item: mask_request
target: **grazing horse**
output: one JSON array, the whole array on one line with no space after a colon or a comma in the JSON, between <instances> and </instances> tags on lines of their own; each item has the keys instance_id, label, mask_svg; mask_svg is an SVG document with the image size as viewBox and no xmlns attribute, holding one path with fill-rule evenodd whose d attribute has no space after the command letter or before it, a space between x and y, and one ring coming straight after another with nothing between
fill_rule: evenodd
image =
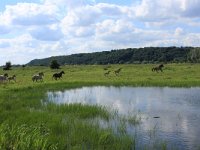
<instances>
[{"instance_id":1,"label":"grazing horse","mask_svg":"<svg viewBox=\"0 0 200 150\"><path fill-rule=\"evenodd\" d=\"M4 75L0 75L0 82L2 82L2 83L6 81L7 81L8 74L6 72Z\"/></svg>"},{"instance_id":2,"label":"grazing horse","mask_svg":"<svg viewBox=\"0 0 200 150\"><path fill-rule=\"evenodd\" d=\"M52 78L56 80L62 78L62 74L66 74L64 73L66 72L62 71L59 73L54 73L52 77Z\"/></svg>"},{"instance_id":3,"label":"grazing horse","mask_svg":"<svg viewBox=\"0 0 200 150\"><path fill-rule=\"evenodd\" d=\"M153 73L154 71L158 72L159 71L163 72L162 68L165 66L162 64L158 65L160 66L154 67L152 69Z\"/></svg>"},{"instance_id":4,"label":"grazing horse","mask_svg":"<svg viewBox=\"0 0 200 150\"><path fill-rule=\"evenodd\" d=\"M45 73L41 72L37 74L32 76L32 80L33 82L36 81L37 83L38 80L43 81L43 78L44 74Z\"/></svg>"},{"instance_id":5,"label":"grazing horse","mask_svg":"<svg viewBox=\"0 0 200 150\"><path fill-rule=\"evenodd\" d=\"M10 82L12 80L16 82L16 75L12 75L14 76L8 77L8 81Z\"/></svg>"},{"instance_id":6,"label":"grazing horse","mask_svg":"<svg viewBox=\"0 0 200 150\"><path fill-rule=\"evenodd\" d=\"M122 68L120 68L114 71L115 75L118 75L120 72Z\"/></svg>"},{"instance_id":7,"label":"grazing horse","mask_svg":"<svg viewBox=\"0 0 200 150\"><path fill-rule=\"evenodd\" d=\"M108 71L104 73L104 76L108 76L109 75L111 71Z\"/></svg>"}]
</instances>

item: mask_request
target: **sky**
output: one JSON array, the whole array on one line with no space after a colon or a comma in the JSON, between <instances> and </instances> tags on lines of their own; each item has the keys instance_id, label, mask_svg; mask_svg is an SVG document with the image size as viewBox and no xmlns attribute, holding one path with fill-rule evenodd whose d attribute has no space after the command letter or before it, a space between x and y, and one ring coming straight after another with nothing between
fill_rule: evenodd
<instances>
[{"instance_id":1,"label":"sky","mask_svg":"<svg viewBox=\"0 0 200 150\"><path fill-rule=\"evenodd\" d=\"M30 60L60 55L68 55L76 53L84 53L109 50L113 49L146 47L151 46L193 46L195 47L200 46L200 0L0 0L0 65L4 65L7 61L11 61L12 64L24 64L29 62Z\"/></svg>"}]
</instances>

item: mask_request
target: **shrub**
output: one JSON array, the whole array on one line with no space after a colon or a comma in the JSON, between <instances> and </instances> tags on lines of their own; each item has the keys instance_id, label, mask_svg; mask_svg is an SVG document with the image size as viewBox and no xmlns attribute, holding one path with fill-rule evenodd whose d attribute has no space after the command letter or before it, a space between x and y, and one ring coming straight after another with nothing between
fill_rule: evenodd
<instances>
[{"instance_id":1,"label":"shrub","mask_svg":"<svg viewBox=\"0 0 200 150\"><path fill-rule=\"evenodd\" d=\"M51 69L59 69L60 68L60 64L56 61L58 60L52 60L50 66Z\"/></svg>"}]
</instances>

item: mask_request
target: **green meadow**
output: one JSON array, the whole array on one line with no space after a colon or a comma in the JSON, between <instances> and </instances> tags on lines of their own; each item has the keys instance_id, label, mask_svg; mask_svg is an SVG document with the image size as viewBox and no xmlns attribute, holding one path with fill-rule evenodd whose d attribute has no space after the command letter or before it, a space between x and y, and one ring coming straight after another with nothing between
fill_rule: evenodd
<instances>
[{"instance_id":1,"label":"green meadow","mask_svg":"<svg viewBox=\"0 0 200 150\"><path fill-rule=\"evenodd\" d=\"M115 134L111 128L102 128L92 120L98 118L107 121L113 117L114 113L109 111L102 106L94 106L78 104L66 104L58 105L51 103L43 103L43 101L46 97L46 92L73 88L85 86L103 85L126 86L160 86L183 87L200 86L200 64L166 64L162 72L152 72L151 68L156 65L152 64L138 64L130 65L72 65L62 66L61 69L56 70L52 70L48 67L27 67L23 68L19 67L13 68L9 71L0 70L0 74L8 73L9 76L16 75L17 79L16 83L13 81L5 83L0 83L0 149L15 149L19 150L32 149L56 149L60 150L69 149L135 149L135 140L123 132L120 134ZM44 72L44 82L33 82L31 78L35 74L40 72ZM52 74L62 70L65 72L62 79L56 81L52 79ZM139 120L127 118L126 120L137 124ZM113 72L120 68L122 69L118 76ZM166 149L166 146L164 142L158 149ZM107 71L111 71L108 75L104 75Z\"/></svg>"}]
</instances>

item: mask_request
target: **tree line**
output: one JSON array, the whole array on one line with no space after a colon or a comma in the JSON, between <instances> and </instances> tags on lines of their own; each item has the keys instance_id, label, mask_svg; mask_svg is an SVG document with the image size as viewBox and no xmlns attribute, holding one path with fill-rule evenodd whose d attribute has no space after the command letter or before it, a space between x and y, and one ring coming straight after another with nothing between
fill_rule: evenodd
<instances>
[{"instance_id":1,"label":"tree line","mask_svg":"<svg viewBox=\"0 0 200 150\"><path fill-rule=\"evenodd\" d=\"M52 62L52 61L56 61L61 65L66 65L87 64L91 64L89 65L96 64L124 64L145 63L169 63L167 62L176 63L181 63L186 62L199 63L200 61L200 48L190 47L146 47L144 48L131 48L114 50L90 53L85 53L75 54L63 56L55 56L47 58L41 59L36 59L31 61L26 65L33 66L48 66L53 63Z\"/></svg>"}]
</instances>

